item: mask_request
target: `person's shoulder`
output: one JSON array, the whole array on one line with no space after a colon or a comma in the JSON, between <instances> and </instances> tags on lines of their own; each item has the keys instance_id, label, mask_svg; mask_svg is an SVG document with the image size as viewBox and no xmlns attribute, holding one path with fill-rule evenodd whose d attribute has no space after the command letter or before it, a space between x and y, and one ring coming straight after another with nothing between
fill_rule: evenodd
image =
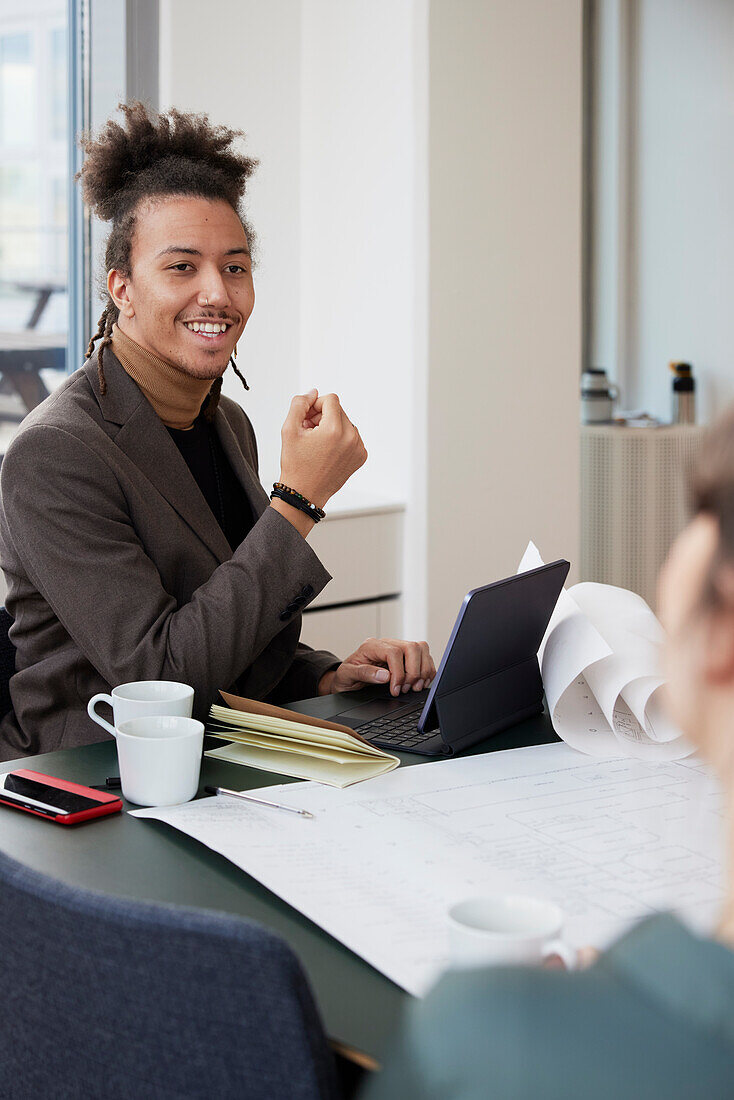
<instances>
[{"instance_id":1,"label":"person's shoulder","mask_svg":"<svg viewBox=\"0 0 734 1100\"><path fill-rule=\"evenodd\" d=\"M23 465L29 456L35 464L44 462L44 456L50 462L56 461L61 450L87 443L100 433L102 421L100 410L86 368L82 366L74 372L42 402L28 413L19 426L3 457L1 471L5 478L18 464Z\"/></svg>"},{"instance_id":2,"label":"person's shoulder","mask_svg":"<svg viewBox=\"0 0 734 1100\"><path fill-rule=\"evenodd\" d=\"M509 1053L516 1047L522 1047L543 1019L547 1030L550 1020L556 1019L579 1001L587 998L588 975L570 974L564 971L540 971L533 968L511 967L452 971L440 980L429 995L416 1009L415 1018L418 1031L426 1035L442 1032L450 1044L476 1052L486 1052L488 1041Z\"/></svg>"},{"instance_id":3,"label":"person's shoulder","mask_svg":"<svg viewBox=\"0 0 734 1100\"><path fill-rule=\"evenodd\" d=\"M88 375L87 367L83 366L75 371L24 418L12 442L22 437L24 433L40 428L55 428L70 431L79 431L87 424L99 419L99 409Z\"/></svg>"},{"instance_id":4,"label":"person's shoulder","mask_svg":"<svg viewBox=\"0 0 734 1100\"><path fill-rule=\"evenodd\" d=\"M595 1035L618 1034L620 1016L603 984L582 975L514 968L454 972L443 978L425 1000L415 1007L407 1027L407 1059L421 1067L421 1086L426 1097L461 1096L469 1100L485 1098L491 1081L491 1095L499 1100L519 1096L543 1096L545 1100L559 1100L570 1095L609 1095L605 1092L583 1092L589 1078L582 1064L588 1053L587 1024L593 1018ZM602 1076L609 1068L599 1064ZM574 1086L584 1080L579 1092Z\"/></svg>"},{"instance_id":5,"label":"person's shoulder","mask_svg":"<svg viewBox=\"0 0 734 1100\"><path fill-rule=\"evenodd\" d=\"M573 973L525 968L503 968L452 972L442 979L411 1015L408 1029L410 1058L423 1066L422 1075L431 1088L430 1096L455 1095L473 1099L486 1095L486 1082L491 1079L493 1097L542 1095L547 1100L574 1095L655 1097L667 1094L683 1097L699 1096L700 1074L693 1068L705 1059L709 1081L717 1085L734 1070L734 1044L721 1031L722 1012L712 1013L709 967L705 966L697 989L690 969L717 945L697 940L670 918L654 918L631 932L586 971ZM688 1001L681 996L685 985Z\"/></svg>"},{"instance_id":6,"label":"person's shoulder","mask_svg":"<svg viewBox=\"0 0 734 1100\"><path fill-rule=\"evenodd\" d=\"M425 998L411 1005L397 1049L367 1095L367 1100L398 1100L405 1092L429 1100L459 1095L465 1100L481 1100L488 1095L501 1100L508 1097L543 1096L545 1100L575 1093L556 1088L556 1070L567 1057L566 1043L574 1033L567 1023L559 1029L559 1020L569 1015L567 976L518 967L451 971L438 981ZM547 1049L550 1032L554 1035L552 1059L548 1060ZM544 1087L536 1089L538 1078Z\"/></svg>"}]
</instances>

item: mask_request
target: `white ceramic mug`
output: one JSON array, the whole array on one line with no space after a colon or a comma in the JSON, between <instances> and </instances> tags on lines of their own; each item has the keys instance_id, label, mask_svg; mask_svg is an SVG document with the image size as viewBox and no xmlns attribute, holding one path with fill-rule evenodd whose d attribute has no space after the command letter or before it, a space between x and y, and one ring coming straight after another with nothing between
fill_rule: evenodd
<instances>
[{"instance_id":1,"label":"white ceramic mug","mask_svg":"<svg viewBox=\"0 0 734 1100\"><path fill-rule=\"evenodd\" d=\"M127 683L114 688L111 695L100 692L90 700L87 707L89 716L112 735L121 723L130 719L152 715L175 715L190 718L193 711L194 689L186 684L174 682L153 680ZM112 706L114 726L96 712L96 704L100 702L104 702Z\"/></svg>"},{"instance_id":2,"label":"white ceramic mug","mask_svg":"<svg viewBox=\"0 0 734 1100\"><path fill-rule=\"evenodd\" d=\"M557 905L544 899L521 895L497 894L470 898L453 905L448 912L450 957L453 965L459 967L472 967L488 965L539 964L552 955L558 955L569 970L577 966L577 952L561 938L564 920L563 912Z\"/></svg>"},{"instance_id":3,"label":"white ceramic mug","mask_svg":"<svg viewBox=\"0 0 734 1100\"><path fill-rule=\"evenodd\" d=\"M158 806L173 805L189 801L197 793L202 759L204 724L186 716L156 715L130 719L119 724L114 733L117 743L118 760L123 795L128 801L145 806Z\"/></svg>"}]
</instances>

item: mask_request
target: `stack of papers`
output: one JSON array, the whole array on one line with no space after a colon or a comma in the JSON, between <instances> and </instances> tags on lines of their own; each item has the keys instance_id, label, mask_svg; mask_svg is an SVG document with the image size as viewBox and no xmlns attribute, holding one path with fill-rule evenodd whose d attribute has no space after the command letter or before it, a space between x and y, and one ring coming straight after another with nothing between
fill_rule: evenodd
<instances>
[{"instance_id":1,"label":"stack of papers","mask_svg":"<svg viewBox=\"0 0 734 1100\"><path fill-rule=\"evenodd\" d=\"M214 705L210 708L207 733L228 739L228 745L206 752L207 756L301 779L308 779L338 787L344 787L386 773L399 765L399 759L370 744L348 727L314 718L258 701L219 692L229 706Z\"/></svg>"},{"instance_id":2,"label":"stack of papers","mask_svg":"<svg viewBox=\"0 0 734 1100\"><path fill-rule=\"evenodd\" d=\"M682 759L695 751L662 708L661 694L665 682L661 673L660 662L664 631L648 604L634 592L608 585L585 582L562 591L538 653L548 707L556 734L574 748L595 756L605 757L625 755L648 761ZM530 542L517 572L533 569L543 564L536 546Z\"/></svg>"}]
</instances>

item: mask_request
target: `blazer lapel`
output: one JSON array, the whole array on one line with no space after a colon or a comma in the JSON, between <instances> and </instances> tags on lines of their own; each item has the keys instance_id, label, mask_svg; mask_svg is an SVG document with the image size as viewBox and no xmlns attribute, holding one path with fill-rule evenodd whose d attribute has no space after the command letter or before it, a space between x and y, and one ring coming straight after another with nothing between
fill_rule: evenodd
<instances>
[{"instance_id":1,"label":"blazer lapel","mask_svg":"<svg viewBox=\"0 0 734 1100\"><path fill-rule=\"evenodd\" d=\"M136 384L127 374L108 347L103 358L108 393L101 395L96 371L96 354L87 365L87 371L105 420L120 427L114 437L115 442L192 529L220 563L231 558L231 548L188 467L167 430Z\"/></svg>"},{"instance_id":2,"label":"blazer lapel","mask_svg":"<svg viewBox=\"0 0 734 1100\"><path fill-rule=\"evenodd\" d=\"M261 516L270 503L269 497L263 488L252 466L246 461L240 444L223 411L220 407L216 412L214 423L222 446L236 476L245 491L252 509L256 520Z\"/></svg>"}]
</instances>

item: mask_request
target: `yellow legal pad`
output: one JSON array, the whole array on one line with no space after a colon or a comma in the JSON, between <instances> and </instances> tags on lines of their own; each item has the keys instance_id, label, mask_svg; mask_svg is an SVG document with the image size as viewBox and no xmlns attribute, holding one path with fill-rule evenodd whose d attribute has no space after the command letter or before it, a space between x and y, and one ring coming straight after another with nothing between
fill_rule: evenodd
<instances>
[{"instance_id":1,"label":"yellow legal pad","mask_svg":"<svg viewBox=\"0 0 734 1100\"><path fill-rule=\"evenodd\" d=\"M206 756L302 779L313 780L338 787L344 787L385 773L400 765L399 759L372 745L348 727L308 716L256 700L251 700L219 691L228 706L211 705L206 733L229 740L229 744L206 752Z\"/></svg>"}]
</instances>

